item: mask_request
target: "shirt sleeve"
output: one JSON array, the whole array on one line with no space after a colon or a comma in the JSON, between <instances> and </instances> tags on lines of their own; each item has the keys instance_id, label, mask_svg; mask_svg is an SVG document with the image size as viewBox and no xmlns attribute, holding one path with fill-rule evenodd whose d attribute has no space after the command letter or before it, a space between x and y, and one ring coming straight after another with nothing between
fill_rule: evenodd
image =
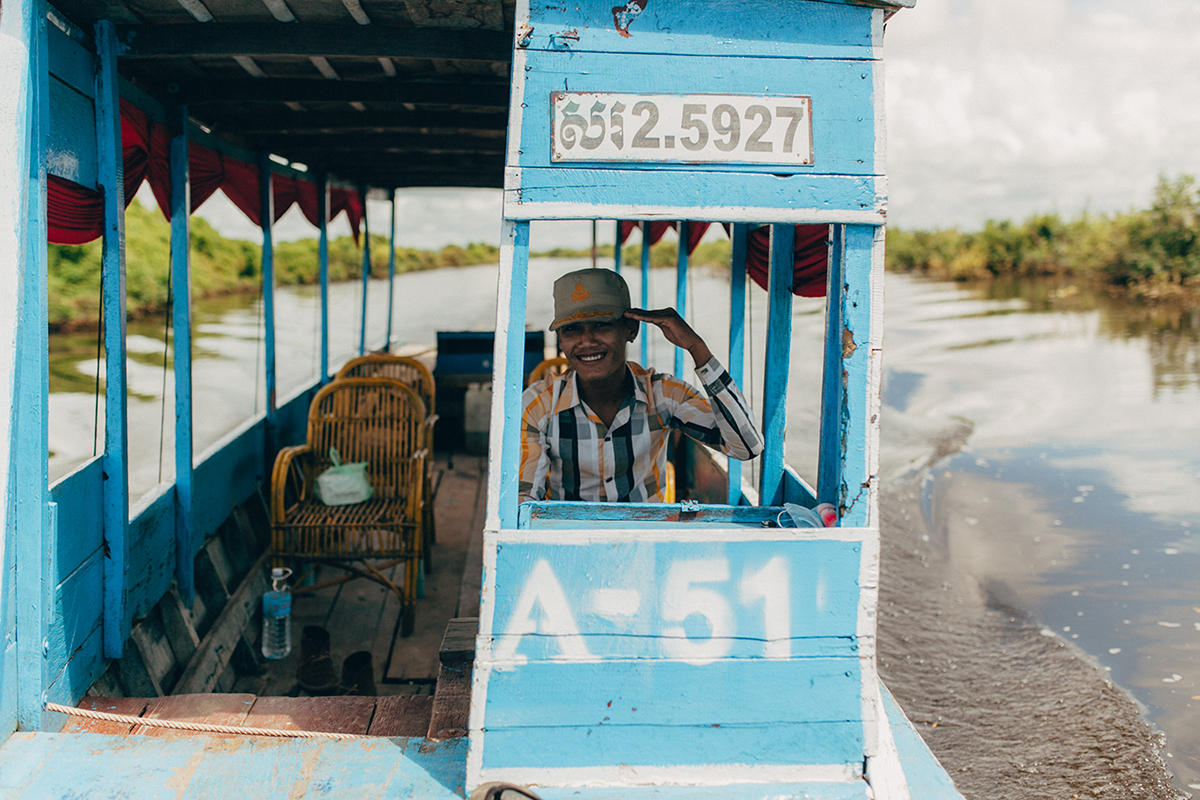
<instances>
[{"instance_id":1,"label":"shirt sleeve","mask_svg":"<svg viewBox=\"0 0 1200 800\"><path fill-rule=\"evenodd\" d=\"M714 356L705 364L697 368L696 373L707 395L707 399L696 394L680 403L674 411L678 426L686 434L704 444L715 447L728 456L738 460L748 460L759 455L763 449L763 439L752 419L750 410L740 390L727 371Z\"/></svg>"},{"instance_id":2,"label":"shirt sleeve","mask_svg":"<svg viewBox=\"0 0 1200 800\"><path fill-rule=\"evenodd\" d=\"M544 500L546 496L547 479L550 465L550 458L546 432L546 421L550 413L550 393L538 390L539 383L523 392L522 401L521 434L521 461L519 473L519 503L531 500Z\"/></svg>"}]
</instances>

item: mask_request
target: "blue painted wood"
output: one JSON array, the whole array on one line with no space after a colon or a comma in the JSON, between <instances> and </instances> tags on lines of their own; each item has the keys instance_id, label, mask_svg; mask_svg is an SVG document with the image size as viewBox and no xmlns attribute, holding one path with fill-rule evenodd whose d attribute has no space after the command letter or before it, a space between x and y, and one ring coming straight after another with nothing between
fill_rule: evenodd
<instances>
[{"instance_id":1,"label":"blue painted wood","mask_svg":"<svg viewBox=\"0 0 1200 800\"><path fill-rule=\"evenodd\" d=\"M843 303L843 319L847 333L842 342L842 366L845 377L845 405L843 411L843 439L845 443L841 466L842 524L849 526L865 526L873 522L869 493L870 482L877 478L871 474L868 448L871 437L871 427L878 422L869 418L871 326L872 264L877 237L882 237L883 229L872 226L852 225L845 229L844 279L847 287Z\"/></svg>"},{"instance_id":2,"label":"blue painted wood","mask_svg":"<svg viewBox=\"0 0 1200 800\"><path fill-rule=\"evenodd\" d=\"M51 78L49 82L50 98L50 121L46 151L47 173L95 189L97 178L95 114L93 101L57 79Z\"/></svg>"},{"instance_id":3,"label":"blue painted wood","mask_svg":"<svg viewBox=\"0 0 1200 800\"><path fill-rule=\"evenodd\" d=\"M772 507L721 505L703 505L697 510L682 514L682 504L577 502L561 501L528 501L520 505L519 528L584 529L610 522L615 526L626 525L639 527L633 523L646 523L647 527L661 528L665 525L686 527L739 526L759 528L773 525L782 507Z\"/></svg>"},{"instance_id":4,"label":"blue painted wood","mask_svg":"<svg viewBox=\"0 0 1200 800\"><path fill-rule=\"evenodd\" d=\"M634 726L554 727L489 730L482 756L482 768L543 768L568 767L690 765L753 763L759 765L861 764L863 748L861 725L853 722L817 723L727 727L714 724L664 729L658 725Z\"/></svg>"},{"instance_id":5,"label":"blue painted wood","mask_svg":"<svg viewBox=\"0 0 1200 800\"><path fill-rule=\"evenodd\" d=\"M241 738L236 740L205 736L131 737L94 734L17 734L0 747L0 787L11 800L63 800L81 797L117 797L140 800L162 797L166 786L174 799L197 800L228 796L234 786L237 794L267 800L306 797L352 797L361 800L416 798L423 800L460 800L464 795L464 778L467 743L465 738L434 742L418 738L363 738L354 740Z\"/></svg>"},{"instance_id":6,"label":"blue painted wood","mask_svg":"<svg viewBox=\"0 0 1200 800\"><path fill-rule=\"evenodd\" d=\"M104 672L109 662L103 657L103 631L101 626L94 627L86 638L76 646L70 659L52 677L46 693L47 701L75 706L87 691ZM63 718L55 713L48 716L56 722L47 724L46 729L56 728Z\"/></svg>"},{"instance_id":7,"label":"blue painted wood","mask_svg":"<svg viewBox=\"0 0 1200 800\"><path fill-rule=\"evenodd\" d=\"M108 546L105 573L104 649L106 657L119 658L130 631L130 617L126 602L129 543L129 511L127 441L126 318L123 160L117 75L118 45L114 26L108 20L100 20L95 30L98 66L96 76L96 118L99 182L105 197L102 278L106 392L105 396L104 535Z\"/></svg>"},{"instance_id":8,"label":"blue painted wood","mask_svg":"<svg viewBox=\"0 0 1200 800\"><path fill-rule=\"evenodd\" d=\"M328 247L329 185L328 174L321 173L318 182L319 250L318 249L321 316L320 329L320 384L326 383L330 378L329 327L329 251Z\"/></svg>"},{"instance_id":9,"label":"blue painted wood","mask_svg":"<svg viewBox=\"0 0 1200 800\"><path fill-rule=\"evenodd\" d=\"M835 175L792 175L716 169L699 174L666 168L651 172L633 169L615 169L605 165L589 170L560 167L532 167L522 170L520 193L506 192L505 214L509 219L578 218L581 204L594 207L594 213L609 213L636 204L647 213L656 208L685 209L692 220L719 222L728 220L729 208L753 209L753 217L769 218L784 213L808 211L812 221L837 221L840 214L883 214L884 182L875 176ZM698 197L723 198L701 204Z\"/></svg>"},{"instance_id":10,"label":"blue painted wood","mask_svg":"<svg viewBox=\"0 0 1200 800\"><path fill-rule=\"evenodd\" d=\"M172 314L175 395L175 493L176 505L175 524L175 578L179 595L185 606L190 608L194 597L194 573L192 516L193 480L193 414L190 256L190 220L191 206L189 160L188 118L186 105L176 111L177 123L170 147L171 218Z\"/></svg>"},{"instance_id":11,"label":"blue painted wood","mask_svg":"<svg viewBox=\"0 0 1200 800\"><path fill-rule=\"evenodd\" d=\"M811 96L813 162L811 166L772 164L686 164L681 150L679 162L620 162L620 172L637 173L638 183L628 187L636 193L623 201L627 204L642 193L642 181L667 180L680 172L720 180L723 172L819 176L875 176L883 170L875 159L876 72L882 62L830 60L797 61L774 58L721 59L718 69L708 57L560 52L528 52L524 88L525 112L521 120L519 165L524 169L551 166L551 92L601 92L778 96ZM708 197L712 205L738 205L708 191L703 184L694 184L691 191L673 200L675 206L704 205L688 199ZM578 162L562 166L570 172L587 172L605 165L616 170L618 162ZM633 134L635 119L627 114L624 121ZM666 131L667 121L660 121L658 128ZM521 187L526 187L526 176L521 176Z\"/></svg>"},{"instance_id":12,"label":"blue painted wood","mask_svg":"<svg viewBox=\"0 0 1200 800\"><path fill-rule=\"evenodd\" d=\"M802 14L779 14L778 5L768 0L716 4L693 0L646 6L627 27L628 38L618 34L610 6L585 4L570 6L544 1L530 3L530 50L550 50L573 53L602 52L624 57L648 52L717 57L764 55L789 59L833 58L842 59L872 59L872 48L880 43L871 10L858 4L806 3ZM571 29L572 39L561 36Z\"/></svg>"},{"instance_id":13,"label":"blue painted wood","mask_svg":"<svg viewBox=\"0 0 1200 800\"><path fill-rule=\"evenodd\" d=\"M61 81L85 97L94 99L95 87L94 83L95 59L92 53L56 26L52 25L47 28L48 65L51 76ZM94 144L88 150L94 150Z\"/></svg>"},{"instance_id":14,"label":"blue painted wood","mask_svg":"<svg viewBox=\"0 0 1200 800\"><path fill-rule=\"evenodd\" d=\"M101 549L103 542L102 516L103 500L102 457L92 459L50 487L50 500L57 504L58 532L56 543L57 556L54 574L55 583L60 584L83 563ZM89 611L99 619L102 613L93 600L89 605Z\"/></svg>"},{"instance_id":15,"label":"blue painted wood","mask_svg":"<svg viewBox=\"0 0 1200 800\"><path fill-rule=\"evenodd\" d=\"M689 255L688 248L690 223L686 220L680 220L679 225L679 242L677 258L676 289L676 295L675 306L680 316L686 319L686 302L688 259ZM683 350L678 347L674 347L674 375L682 378L684 374L684 363Z\"/></svg>"},{"instance_id":16,"label":"blue painted wood","mask_svg":"<svg viewBox=\"0 0 1200 800\"><path fill-rule=\"evenodd\" d=\"M360 330L359 355L363 355L366 351L366 338L369 282L371 269L370 248L370 237L369 216L366 211L367 203L367 187L360 187L359 192L363 200L364 211L363 216L363 246L361 271L362 271Z\"/></svg>"},{"instance_id":17,"label":"blue painted wood","mask_svg":"<svg viewBox=\"0 0 1200 800\"><path fill-rule=\"evenodd\" d=\"M384 347L384 352L390 352L391 348L395 288L396 218L395 189L391 189L389 193L390 225L388 271L388 298L386 335Z\"/></svg>"},{"instance_id":18,"label":"blue painted wood","mask_svg":"<svg viewBox=\"0 0 1200 800\"><path fill-rule=\"evenodd\" d=\"M745 351L746 273L746 262L748 227L745 223L737 223L732 226L731 237L730 314L728 370L732 379L740 388L743 384ZM742 498L742 485L743 463L735 459L728 459L727 469L728 477L728 503L736 506Z\"/></svg>"},{"instance_id":19,"label":"blue painted wood","mask_svg":"<svg viewBox=\"0 0 1200 800\"><path fill-rule=\"evenodd\" d=\"M130 548L128 558L127 591L127 625L132 626L132 621L148 614L171 585L175 576L175 559L170 556L175 545L175 523L176 513L173 487L150 500L143 498L144 508L137 510L129 525Z\"/></svg>"},{"instance_id":20,"label":"blue painted wood","mask_svg":"<svg viewBox=\"0 0 1200 800\"><path fill-rule=\"evenodd\" d=\"M47 688L54 702L62 702L74 705L107 667L102 650L102 618L95 608L94 599L103 593L103 552L98 551L53 591L53 611L59 623L49 627L47 665L50 678Z\"/></svg>"},{"instance_id":21,"label":"blue painted wood","mask_svg":"<svg viewBox=\"0 0 1200 800\"><path fill-rule=\"evenodd\" d=\"M24 165L28 186L28 222L21 245L30 252L23 262L24 274L19 277L19 315L15 343L16 360L13 378L14 429L10 440L10 477L7 485L15 528L17 668L17 723L26 730L40 730L46 722L41 700L51 678L45 649L52 609L55 534L53 506L49 503L47 455L48 445L48 338L46 172L44 153L49 121L49 82L46 36L45 4L37 3L30 10L34 16L28 29L29 104L26 118L29 159Z\"/></svg>"},{"instance_id":22,"label":"blue painted wood","mask_svg":"<svg viewBox=\"0 0 1200 800\"><path fill-rule=\"evenodd\" d=\"M935 800L962 800L962 795L957 791L945 770L930 750L912 724L905 716L888 689L881 682L880 686L884 710L891 728L899 759L902 764L911 797Z\"/></svg>"},{"instance_id":23,"label":"blue painted wood","mask_svg":"<svg viewBox=\"0 0 1200 800\"><path fill-rule=\"evenodd\" d=\"M794 503L812 509L817 504L816 493L798 474L791 466L785 464L782 476L782 498L784 503Z\"/></svg>"},{"instance_id":24,"label":"blue painted wood","mask_svg":"<svg viewBox=\"0 0 1200 800\"><path fill-rule=\"evenodd\" d=\"M783 472L785 461L786 414L792 317L793 256L795 229L793 225L772 225L770 237L770 271L768 285L768 317L763 384L763 419L764 451L761 457L760 502L766 505L777 505L781 502Z\"/></svg>"},{"instance_id":25,"label":"blue painted wood","mask_svg":"<svg viewBox=\"0 0 1200 800\"><path fill-rule=\"evenodd\" d=\"M649 305L650 236L650 221L642 221L641 226L642 241L641 250L640 272L641 290L639 306L643 309L648 309ZM649 368L648 347L649 330L646 323L640 323L640 364Z\"/></svg>"},{"instance_id":26,"label":"blue painted wood","mask_svg":"<svg viewBox=\"0 0 1200 800\"><path fill-rule=\"evenodd\" d=\"M622 636L636 638L613 652L587 650L602 660L636 657L677 660L715 634L723 646L711 651L712 658L723 658L729 640L740 638L756 642L760 658L766 658L765 640L856 637L861 543L852 541L787 539L779 541L685 542L624 541L601 538L591 542L546 532L547 543L505 543L498 548L492 634L500 643L493 647L493 658L583 658L566 639ZM764 606L761 590L773 586L770 609ZM799 659L807 653L793 646L789 658ZM685 634L687 647L676 647Z\"/></svg>"},{"instance_id":27,"label":"blue painted wood","mask_svg":"<svg viewBox=\"0 0 1200 800\"><path fill-rule=\"evenodd\" d=\"M501 386L505 424L503 433L500 464L499 519L501 528L511 528L516 526L519 493L521 396L525 354L524 324L526 313L530 229L528 222L518 222L511 225L513 255L508 299L509 321L505 351L501 351L499 336L497 340L492 362L497 366L504 360L505 369L503 381L495 380L494 385Z\"/></svg>"},{"instance_id":28,"label":"blue painted wood","mask_svg":"<svg viewBox=\"0 0 1200 800\"><path fill-rule=\"evenodd\" d=\"M613 269L617 274L621 274L622 260L621 221L617 219L614 223L615 230L614 237L614 262Z\"/></svg>"},{"instance_id":29,"label":"blue painted wood","mask_svg":"<svg viewBox=\"0 0 1200 800\"><path fill-rule=\"evenodd\" d=\"M842 360L843 307L845 300L845 280L843 276L845 249L845 226L835 225L833 229L833 243L829 259L827 277L825 343L823 366L820 435L818 467L818 501L840 507L842 500L841 477L843 438L842 419L846 404Z\"/></svg>"}]
</instances>

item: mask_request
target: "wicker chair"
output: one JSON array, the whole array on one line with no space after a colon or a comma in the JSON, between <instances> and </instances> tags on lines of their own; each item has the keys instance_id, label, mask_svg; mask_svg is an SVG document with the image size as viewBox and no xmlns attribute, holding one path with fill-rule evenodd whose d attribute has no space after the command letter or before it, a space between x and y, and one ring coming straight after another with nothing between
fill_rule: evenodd
<instances>
[{"instance_id":1,"label":"wicker chair","mask_svg":"<svg viewBox=\"0 0 1200 800\"><path fill-rule=\"evenodd\" d=\"M425 441L426 409L418 393L405 384L383 378L349 378L331 383L319 390L310 407L306 444L279 451L272 475L272 554L277 561L290 559L331 564L381 583L396 592L402 603L402 635L412 634L424 509L425 466L428 453ZM327 506L315 497L312 487L317 476L331 465L329 450L335 446L345 462L368 461L367 474L375 493L371 499L357 505ZM405 564L403 588L393 585L367 559L401 559ZM353 566L354 562L364 562L365 570Z\"/></svg>"},{"instance_id":2,"label":"wicker chair","mask_svg":"<svg viewBox=\"0 0 1200 800\"><path fill-rule=\"evenodd\" d=\"M568 360L564 357L557 357L542 361L530 372L526 387L548 376L557 376L563 374L568 371Z\"/></svg>"},{"instance_id":3,"label":"wicker chair","mask_svg":"<svg viewBox=\"0 0 1200 800\"><path fill-rule=\"evenodd\" d=\"M408 357L379 354L368 354L351 359L342 366L334 379L338 380L348 377L372 377L393 379L412 386L424 401L428 415L426 419L426 446L429 451L429 457L426 461L426 477L424 489L426 501L426 510L422 517L423 539L426 550L423 554L424 568L427 573L432 569L432 560L427 548L437 542L433 510L434 428L438 417L436 413L436 388L434 379L428 368L418 360Z\"/></svg>"}]
</instances>

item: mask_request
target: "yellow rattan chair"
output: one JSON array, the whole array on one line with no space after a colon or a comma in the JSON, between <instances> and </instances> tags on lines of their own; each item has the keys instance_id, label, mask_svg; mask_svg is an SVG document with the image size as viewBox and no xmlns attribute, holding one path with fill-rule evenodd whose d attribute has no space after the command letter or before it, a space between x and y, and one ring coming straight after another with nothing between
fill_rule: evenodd
<instances>
[{"instance_id":1,"label":"yellow rattan chair","mask_svg":"<svg viewBox=\"0 0 1200 800\"><path fill-rule=\"evenodd\" d=\"M416 391L406 384L384 378L348 378L331 383L318 391L310 407L306 444L283 449L277 456L272 477L272 556L278 561L290 559L331 564L384 584L396 592L402 603L402 635L410 635L413 627L424 510L425 463L428 456L425 440L426 406ZM331 465L329 448L336 447L344 463L367 461L367 474L375 494L364 503L328 507L314 496L313 485L317 476ZM402 559L405 563L403 587L396 587L366 561L370 559ZM365 570L353 565L363 561Z\"/></svg>"},{"instance_id":2,"label":"yellow rattan chair","mask_svg":"<svg viewBox=\"0 0 1200 800\"><path fill-rule=\"evenodd\" d=\"M568 361L565 357L557 357L542 361L531 371L526 386L528 386L548 376L557 376L565 373L569 370Z\"/></svg>"},{"instance_id":3,"label":"yellow rattan chair","mask_svg":"<svg viewBox=\"0 0 1200 800\"><path fill-rule=\"evenodd\" d=\"M368 354L351 359L336 373L335 380L350 377L372 377L393 379L412 386L424 401L427 413L425 442L430 454L426 462L425 491L426 508L422 518L423 540L426 548L436 542L436 533L433 510L434 428L438 417L436 413L436 388L434 379L428 368L418 360L408 357L385 354ZM431 571L432 564L430 552L424 552L425 572Z\"/></svg>"}]
</instances>

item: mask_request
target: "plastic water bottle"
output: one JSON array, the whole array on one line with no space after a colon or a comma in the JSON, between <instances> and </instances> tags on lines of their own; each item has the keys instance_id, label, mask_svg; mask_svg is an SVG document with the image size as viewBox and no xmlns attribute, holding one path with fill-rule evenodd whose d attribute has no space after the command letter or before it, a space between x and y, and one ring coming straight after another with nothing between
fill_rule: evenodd
<instances>
[{"instance_id":1,"label":"plastic water bottle","mask_svg":"<svg viewBox=\"0 0 1200 800\"><path fill-rule=\"evenodd\" d=\"M290 569L276 567L272 569L272 589L264 593L262 600L263 620L262 642L261 647L264 658L275 660L285 658L291 651L291 606L292 596L286 579L291 573Z\"/></svg>"}]
</instances>

